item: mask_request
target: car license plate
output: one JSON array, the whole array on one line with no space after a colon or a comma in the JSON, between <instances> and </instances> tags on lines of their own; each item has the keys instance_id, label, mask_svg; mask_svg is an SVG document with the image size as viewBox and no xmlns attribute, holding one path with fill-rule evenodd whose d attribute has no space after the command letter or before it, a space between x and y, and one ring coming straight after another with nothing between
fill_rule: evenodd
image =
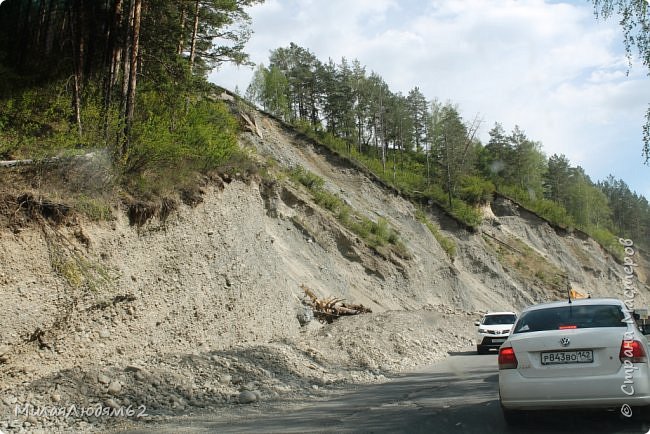
<instances>
[{"instance_id":1,"label":"car license plate","mask_svg":"<svg viewBox=\"0 0 650 434\"><path fill-rule=\"evenodd\" d=\"M504 338L500 338L498 339L492 339L492 343L501 343L505 342L506 339Z\"/></svg>"},{"instance_id":2,"label":"car license plate","mask_svg":"<svg viewBox=\"0 0 650 434\"><path fill-rule=\"evenodd\" d=\"M556 364L583 363L593 363L593 350L579 350L577 351L567 351L545 352L541 353L541 362L543 365Z\"/></svg>"}]
</instances>

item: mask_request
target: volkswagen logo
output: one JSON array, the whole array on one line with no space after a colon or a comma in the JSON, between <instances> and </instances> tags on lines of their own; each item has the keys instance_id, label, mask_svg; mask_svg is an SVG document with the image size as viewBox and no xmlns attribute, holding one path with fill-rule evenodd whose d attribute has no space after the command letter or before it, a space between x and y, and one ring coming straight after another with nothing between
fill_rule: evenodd
<instances>
[{"instance_id":1,"label":"volkswagen logo","mask_svg":"<svg viewBox=\"0 0 650 434\"><path fill-rule=\"evenodd\" d=\"M560 339L560 344L564 347L566 347L570 345L570 339L568 337L564 337Z\"/></svg>"}]
</instances>

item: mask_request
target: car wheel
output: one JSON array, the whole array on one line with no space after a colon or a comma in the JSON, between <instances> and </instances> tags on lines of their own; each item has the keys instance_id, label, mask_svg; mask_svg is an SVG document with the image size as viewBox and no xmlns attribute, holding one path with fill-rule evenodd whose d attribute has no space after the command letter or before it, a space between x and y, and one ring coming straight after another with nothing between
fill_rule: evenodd
<instances>
[{"instance_id":1,"label":"car wheel","mask_svg":"<svg viewBox=\"0 0 650 434\"><path fill-rule=\"evenodd\" d=\"M481 355L482 354L486 354L487 351L480 345L477 345L477 354Z\"/></svg>"}]
</instances>

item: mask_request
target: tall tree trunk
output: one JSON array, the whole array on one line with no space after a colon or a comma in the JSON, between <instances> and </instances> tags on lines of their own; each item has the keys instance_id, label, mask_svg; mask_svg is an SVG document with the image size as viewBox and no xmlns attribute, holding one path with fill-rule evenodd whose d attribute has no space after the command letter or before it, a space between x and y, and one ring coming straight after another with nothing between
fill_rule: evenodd
<instances>
[{"instance_id":1,"label":"tall tree trunk","mask_svg":"<svg viewBox=\"0 0 650 434\"><path fill-rule=\"evenodd\" d=\"M179 56L183 54L182 53L184 48L184 42L185 34L184 36L185 28L185 24L187 12L186 8L186 4L184 1L181 7L180 28L180 33L178 45L177 49L177 53Z\"/></svg>"},{"instance_id":2,"label":"tall tree trunk","mask_svg":"<svg viewBox=\"0 0 650 434\"><path fill-rule=\"evenodd\" d=\"M110 107L112 102L113 87L115 84L119 73L120 51L121 47L118 47L117 38L122 20L123 6L123 0L115 0L112 12L112 20L108 30L108 34L106 39L105 64L106 71L104 84L103 119L104 123L103 127L105 139L108 143L108 131Z\"/></svg>"},{"instance_id":3,"label":"tall tree trunk","mask_svg":"<svg viewBox=\"0 0 650 434\"><path fill-rule=\"evenodd\" d=\"M191 40L190 59L189 58L190 66L190 72L193 72L194 65L196 53L196 44L198 35L199 15L200 4L200 0L196 0L195 5L195 14L194 18L193 31Z\"/></svg>"},{"instance_id":4,"label":"tall tree trunk","mask_svg":"<svg viewBox=\"0 0 650 434\"><path fill-rule=\"evenodd\" d=\"M39 48L43 45L43 41L44 37L47 27L47 21L46 0L40 0L39 3L40 4L39 9L39 15L36 32L35 42L36 42L35 46Z\"/></svg>"},{"instance_id":5,"label":"tall tree trunk","mask_svg":"<svg viewBox=\"0 0 650 434\"><path fill-rule=\"evenodd\" d=\"M427 144L426 157L426 164L427 182L427 186L431 185L430 184L430 150Z\"/></svg>"},{"instance_id":6,"label":"tall tree trunk","mask_svg":"<svg viewBox=\"0 0 650 434\"><path fill-rule=\"evenodd\" d=\"M446 135L443 138L445 149L445 156L446 162L445 166L447 179L446 179L448 198L449 209L453 209L452 195L451 168L449 145Z\"/></svg>"},{"instance_id":7,"label":"tall tree trunk","mask_svg":"<svg viewBox=\"0 0 650 434\"><path fill-rule=\"evenodd\" d=\"M83 135L81 116L81 97L83 82L83 75L85 52L85 38L83 34L83 5L81 0L75 0L71 6L70 15L70 28L72 36L73 45L73 109L79 137Z\"/></svg>"},{"instance_id":8,"label":"tall tree trunk","mask_svg":"<svg viewBox=\"0 0 650 434\"><path fill-rule=\"evenodd\" d=\"M48 58L52 50L54 37L54 26L56 21L55 16L54 0L49 1L48 9L44 26L45 35L43 43L43 52L45 53L45 57Z\"/></svg>"},{"instance_id":9,"label":"tall tree trunk","mask_svg":"<svg viewBox=\"0 0 650 434\"><path fill-rule=\"evenodd\" d=\"M130 61L128 87L126 106L125 125L125 140L123 143L122 156L126 155L128 150L130 134L134 115L137 81L137 76L139 52L139 42L142 4L142 0L134 0L133 26L132 33L132 40L130 56Z\"/></svg>"},{"instance_id":10,"label":"tall tree trunk","mask_svg":"<svg viewBox=\"0 0 650 434\"><path fill-rule=\"evenodd\" d=\"M28 56L29 45L30 29L30 20L32 1L28 1L23 3L24 5L26 2L23 23L19 31L20 35L18 39L18 47L21 47L17 50L18 54L17 64L19 71L23 69L25 60ZM21 5L21 10L23 10Z\"/></svg>"},{"instance_id":11,"label":"tall tree trunk","mask_svg":"<svg viewBox=\"0 0 650 434\"><path fill-rule=\"evenodd\" d=\"M123 45L121 49L122 77L121 102L121 114L124 119L126 116L130 74L130 54L132 50L133 40L134 14L136 0L128 0L128 15L126 27L124 33L124 38Z\"/></svg>"}]
</instances>

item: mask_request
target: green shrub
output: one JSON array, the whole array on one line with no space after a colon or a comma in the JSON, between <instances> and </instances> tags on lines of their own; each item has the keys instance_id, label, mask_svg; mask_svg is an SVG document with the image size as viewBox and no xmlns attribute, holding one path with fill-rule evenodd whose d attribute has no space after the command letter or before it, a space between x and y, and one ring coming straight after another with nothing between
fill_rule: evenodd
<instances>
[{"instance_id":1,"label":"green shrub","mask_svg":"<svg viewBox=\"0 0 650 434\"><path fill-rule=\"evenodd\" d=\"M464 202L458 199L452 199L452 207L448 210L455 218L471 227L475 228L479 226L482 220L482 216L479 210L473 207L468 205Z\"/></svg>"},{"instance_id":2,"label":"green shrub","mask_svg":"<svg viewBox=\"0 0 650 434\"><path fill-rule=\"evenodd\" d=\"M418 209L415 214L415 218L426 226L431 233L448 256L449 258L453 259L456 255L456 243L451 239L442 234L438 226L436 225L427 218L425 214L422 210Z\"/></svg>"},{"instance_id":3,"label":"green shrub","mask_svg":"<svg viewBox=\"0 0 650 434\"><path fill-rule=\"evenodd\" d=\"M291 170L290 174L290 178L306 187L311 190L314 191L322 189L324 185L324 180L318 176L308 171L301 166L296 166Z\"/></svg>"},{"instance_id":4,"label":"green shrub","mask_svg":"<svg viewBox=\"0 0 650 434\"><path fill-rule=\"evenodd\" d=\"M604 248L614 256L620 260L624 259L624 247L618 242L618 238L608 230L604 228L593 227L585 228L585 232L589 234L593 238Z\"/></svg>"},{"instance_id":5,"label":"green shrub","mask_svg":"<svg viewBox=\"0 0 650 434\"><path fill-rule=\"evenodd\" d=\"M374 234L379 238L383 239L387 241L389 236L389 228L388 223L386 219L382 217L381 216L378 220L374 225L372 232Z\"/></svg>"},{"instance_id":6,"label":"green shrub","mask_svg":"<svg viewBox=\"0 0 650 434\"><path fill-rule=\"evenodd\" d=\"M338 211L337 218L344 226L348 227L350 223L350 208L347 206L342 206Z\"/></svg>"},{"instance_id":7,"label":"green shrub","mask_svg":"<svg viewBox=\"0 0 650 434\"><path fill-rule=\"evenodd\" d=\"M314 190L313 195L315 202L324 208L338 215L340 209L344 206L342 200L335 195L327 191L319 189L315 191Z\"/></svg>"},{"instance_id":8,"label":"green shrub","mask_svg":"<svg viewBox=\"0 0 650 434\"><path fill-rule=\"evenodd\" d=\"M115 138L118 130L116 111L110 110L104 114L102 100L96 86L91 82L86 85L81 100L81 132L76 124L67 81L56 81L45 85L21 91L13 96L0 99L0 154L6 157L39 159L48 157L84 153L88 150L107 146L107 138Z\"/></svg>"},{"instance_id":9,"label":"green shrub","mask_svg":"<svg viewBox=\"0 0 650 434\"><path fill-rule=\"evenodd\" d=\"M460 198L470 204L474 204L475 205L489 203L492 199L495 190L495 186L491 181L475 176L465 176L461 178Z\"/></svg>"},{"instance_id":10,"label":"green shrub","mask_svg":"<svg viewBox=\"0 0 650 434\"><path fill-rule=\"evenodd\" d=\"M551 223L557 226L569 229L575 226L572 218L563 206L555 202L542 198L534 198L526 191L518 187L506 186L500 187L502 194L515 200Z\"/></svg>"},{"instance_id":11,"label":"green shrub","mask_svg":"<svg viewBox=\"0 0 650 434\"><path fill-rule=\"evenodd\" d=\"M133 126L131 143L126 156L123 169L129 189L146 195L147 192L158 195L196 181L195 174L202 173L232 164L233 160L243 158L237 144L238 123L222 102L198 101L188 106L184 116L177 112L175 117L167 113L158 113L158 110L149 110L147 118L137 122ZM156 96L144 95L150 105L155 105Z\"/></svg>"},{"instance_id":12,"label":"green shrub","mask_svg":"<svg viewBox=\"0 0 650 434\"><path fill-rule=\"evenodd\" d=\"M77 211L86 216L93 221L106 221L113 220L114 218L110 205L102 199L98 198L93 198L83 195L81 195L75 199L74 207Z\"/></svg>"}]
</instances>

